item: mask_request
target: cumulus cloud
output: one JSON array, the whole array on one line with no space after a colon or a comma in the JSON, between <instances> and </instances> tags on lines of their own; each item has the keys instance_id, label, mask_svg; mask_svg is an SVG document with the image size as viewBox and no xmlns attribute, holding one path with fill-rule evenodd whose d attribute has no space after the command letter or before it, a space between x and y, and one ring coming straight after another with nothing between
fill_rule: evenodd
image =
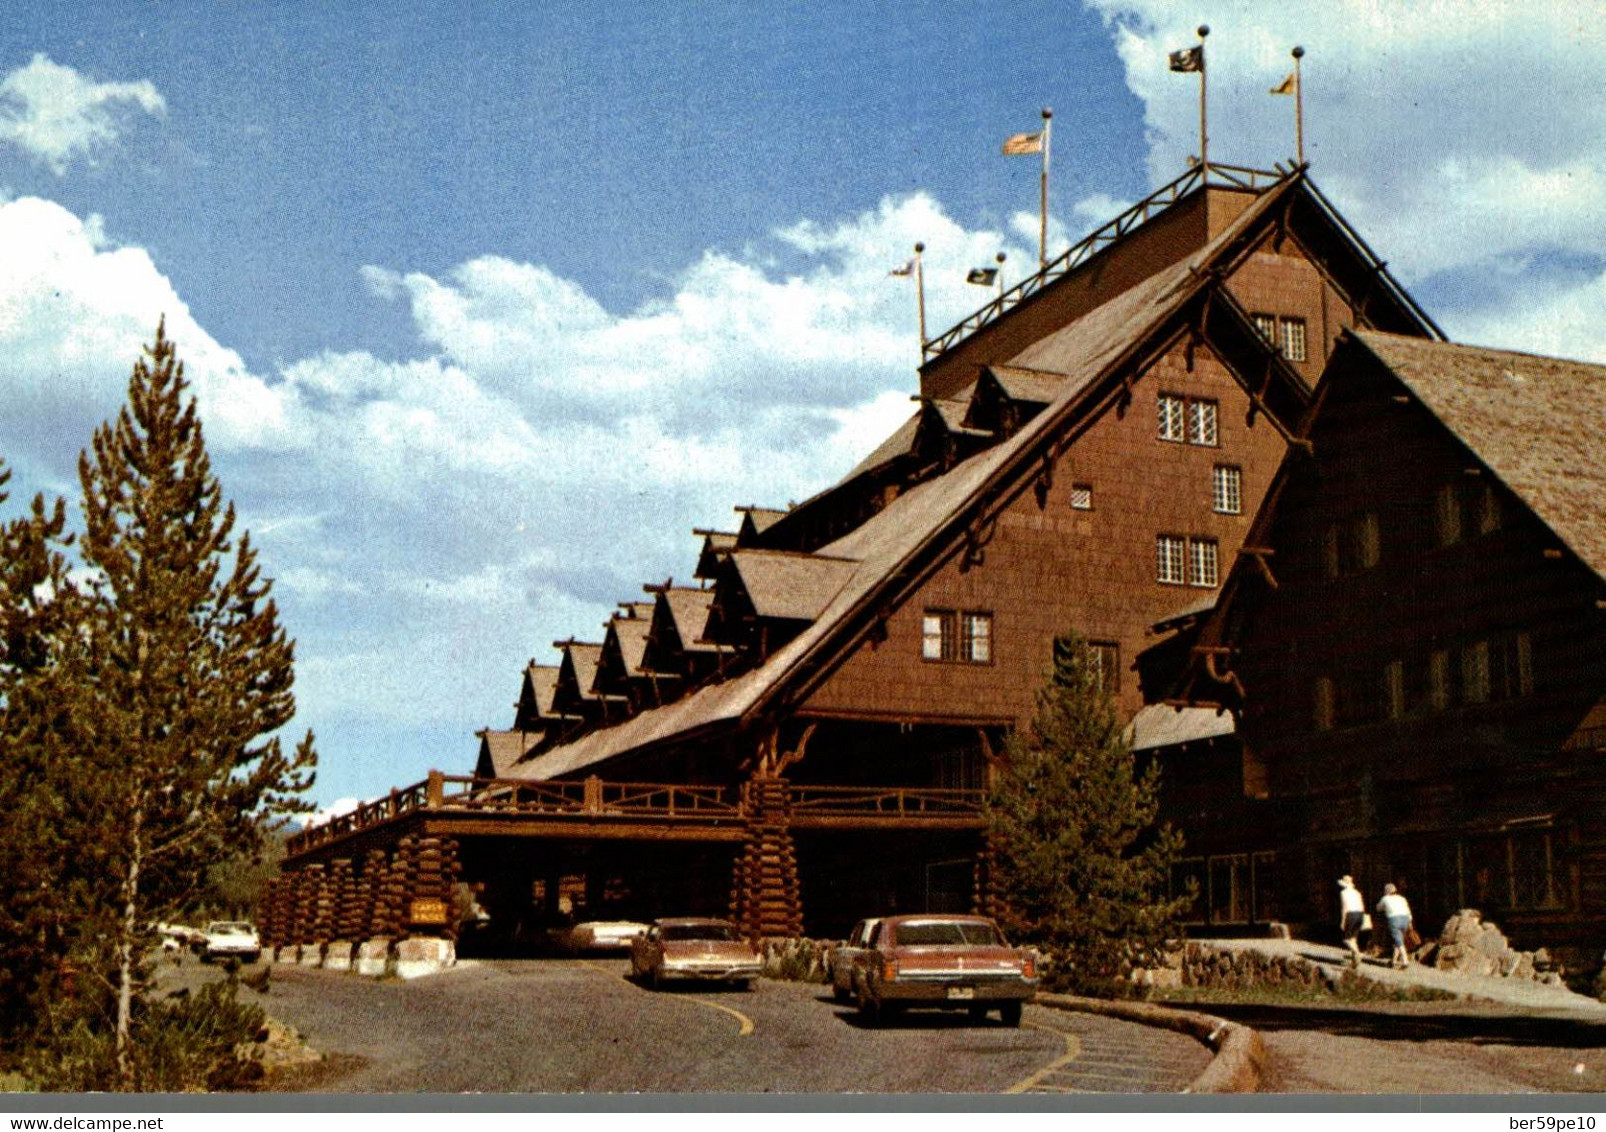
<instances>
[{"instance_id":1,"label":"cumulus cloud","mask_svg":"<svg viewBox=\"0 0 1606 1132\"><path fill-rule=\"evenodd\" d=\"M55 63L43 54L36 54L26 66L9 72L0 83L0 141L14 145L61 177L76 158L90 159L117 140L124 117L131 111L157 116L165 114L166 102L151 82L96 82L69 67Z\"/></svg>"}]
</instances>

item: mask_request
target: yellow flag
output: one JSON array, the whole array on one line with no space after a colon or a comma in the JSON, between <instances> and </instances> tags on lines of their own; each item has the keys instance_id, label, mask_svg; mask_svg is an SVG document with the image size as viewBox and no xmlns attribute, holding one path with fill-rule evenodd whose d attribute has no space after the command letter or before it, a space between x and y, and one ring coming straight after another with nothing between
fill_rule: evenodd
<instances>
[{"instance_id":1,"label":"yellow flag","mask_svg":"<svg viewBox=\"0 0 1606 1132\"><path fill-rule=\"evenodd\" d=\"M1291 71L1278 85L1270 88L1269 93L1275 95L1289 95L1295 93L1296 87L1296 75Z\"/></svg>"},{"instance_id":2,"label":"yellow flag","mask_svg":"<svg viewBox=\"0 0 1606 1132\"><path fill-rule=\"evenodd\" d=\"M1002 155L1029 155L1042 153L1043 147L1043 136L1042 132L1016 134L1010 137L1002 144Z\"/></svg>"}]
</instances>

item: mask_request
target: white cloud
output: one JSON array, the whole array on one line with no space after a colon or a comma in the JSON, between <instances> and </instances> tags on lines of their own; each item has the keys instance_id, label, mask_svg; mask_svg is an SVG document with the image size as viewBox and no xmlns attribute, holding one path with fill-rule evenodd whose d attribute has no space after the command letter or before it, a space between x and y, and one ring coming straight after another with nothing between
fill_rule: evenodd
<instances>
[{"instance_id":1,"label":"white cloud","mask_svg":"<svg viewBox=\"0 0 1606 1132\"><path fill-rule=\"evenodd\" d=\"M0 84L0 142L8 142L51 168L58 176L64 175L71 163L81 157L93 160L93 154L117 141L122 112L131 108L157 117L166 113L165 100L150 81L99 83L70 68L53 62L47 56L37 53L28 65L8 73Z\"/></svg>"}]
</instances>

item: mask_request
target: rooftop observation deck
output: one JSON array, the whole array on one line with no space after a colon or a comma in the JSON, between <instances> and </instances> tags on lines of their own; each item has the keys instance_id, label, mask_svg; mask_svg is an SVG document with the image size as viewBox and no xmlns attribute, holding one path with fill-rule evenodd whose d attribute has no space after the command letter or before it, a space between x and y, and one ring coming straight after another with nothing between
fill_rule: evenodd
<instances>
[{"instance_id":1,"label":"rooftop observation deck","mask_svg":"<svg viewBox=\"0 0 1606 1132\"><path fill-rule=\"evenodd\" d=\"M1097 255L1102 249L1125 237L1199 188L1216 188L1258 193L1292 176L1295 170L1281 167L1266 170L1212 163L1207 174L1197 165L1119 214L1026 278L944 332L922 343L923 361L932 361L1002 316L1005 312L1032 297L1057 279L1071 273Z\"/></svg>"}]
</instances>

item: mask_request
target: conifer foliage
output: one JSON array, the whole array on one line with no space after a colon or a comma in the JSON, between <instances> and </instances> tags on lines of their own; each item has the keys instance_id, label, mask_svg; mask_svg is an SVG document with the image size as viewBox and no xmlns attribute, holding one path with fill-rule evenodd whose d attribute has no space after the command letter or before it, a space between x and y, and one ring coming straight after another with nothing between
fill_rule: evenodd
<instances>
[{"instance_id":1,"label":"conifer foliage","mask_svg":"<svg viewBox=\"0 0 1606 1132\"><path fill-rule=\"evenodd\" d=\"M1055 640L1052 671L1039 693L1031 727L1011 737L988 800L987 815L994 888L1002 921L1011 934L1042 949L1055 984L1089 990L1105 986L1131 968L1152 961L1175 930L1176 920L1192 897L1166 898L1169 872L1182 847L1181 836L1168 826L1155 830L1159 781L1155 766L1140 775L1095 654L1074 634Z\"/></svg>"},{"instance_id":2,"label":"conifer foliage","mask_svg":"<svg viewBox=\"0 0 1606 1132\"><path fill-rule=\"evenodd\" d=\"M65 935L78 963L106 977L79 998L100 1001L100 1028L112 1035L116 1086L138 1088L132 1046L139 1021L146 955L155 941L151 927L205 896L212 865L230 855L258 850L276 817L311 808L300 796L311 784L316 757L310 733L288 754L274 734L293 717L293 651L246 534L235 535L235 514L212 471L196 406L174 348L162 327L133 369L126 405L115 421L100 428L79 460L84 522L76 553L86 581L74 587L59 549L61 518L36 502L33 515L10 526L3 575L20 571L20 582L0 594L0 627L29 624L24 588L43 571L55 571L50 585L33 584L30 593L55 595L66 624L53 658L24 632L21 653L8 632L5 654L43 661L32 675L13 679L3 722L10 731L32 730L34 755L60 783L61 825L75 840ZM52 711L29 689L48 681L57 697ZM18 547L34 556L31 569L12 560Z\"/></svg>"}]
</instances>

